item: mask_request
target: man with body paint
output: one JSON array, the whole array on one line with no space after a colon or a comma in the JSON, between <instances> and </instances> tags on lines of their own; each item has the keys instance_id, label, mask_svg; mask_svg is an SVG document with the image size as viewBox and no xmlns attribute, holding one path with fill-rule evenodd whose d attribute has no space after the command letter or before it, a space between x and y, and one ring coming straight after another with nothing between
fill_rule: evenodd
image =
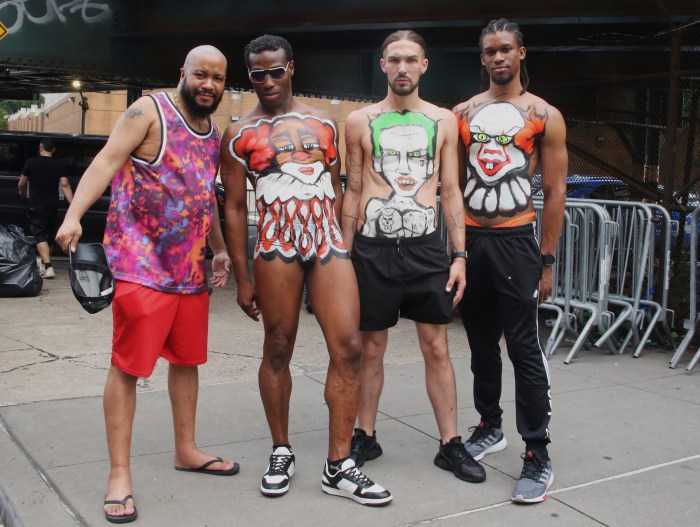
<instances>
[{"instance_id":1,"label":"man with body paint","mask_svg":"<svg viewBox=\"0 0 700 527\"><path fill-rule=\"evenodd\" d=\"M447 344L447 324L452 321L454 307L461 298L465 287L465 265L463 211L457 172L458 123L452 113L420 99L418 91L419 80L428 68L423 38L411 30L401 30L388 35L382 46L381 67L388 79L387 97L380 102L351 113L346 120L347 169L348 181L343 206L342 227L356 273L360 292L360 327L363 345L358 425L353 434L351 454L358 466L381 455L382 450L376 439L375 424L384 377L383 360L388 341L388 328L395 326L401 316L415 321L421 350L425 360L427 390L434 412L440 436L439 451L433 462L466 482L482 482L486 476L484 468L469 455L457 432L457 405L455 379ZM451 263L437 227L437 183L441 181L441 202L449 237Z\"/></svg>"},{"instance_id":2,"label":"man with body paint","mask_svg":"<svg viewBox=\"0 0 700 527\"><path fill-rule=\"evenodd\" d=\"M502 371L499 341L504 334L509 357L514 367L517 428L525 443L524 466L511 497L514 502L531 503L543 501L553 481L552 465L546 448L550 440L551 394L547 360L539 344L537 329L538 304L550 296L552 289L552 267L563 220L568 159L565 143L565 124L560 112L540 98L526 91L528 84L522 35L517 24L502 19L491 21L482 32L480 40L482 72L489 80L488 90L455 107L462 143L460 147L460 181L464 192L469 284L459 308L470 344L475 406L482 419L465 445L476 460L506 448L507 442L502 430L502 410L500 406ZM540 168L544 197L541 241L536 239L531 177Z\"/></svg>"},{"instance_id":3,"label":"man with body paint","mask_svg":"<svg viewBox=\"0 0 700 527\"><path fill-rule=\"evenodd\" d=\"M356 281L337 217L342 201L336 124L327 113L303 104L293 97L291 81L295 68L291 46L284 38L264 34L245 46L244 56L249 78L259 100L258 105L238 122L229 126L223 135L221 176L226 190L226 233L232 256L238 303L247 315L255 320L262 316L265 334L262 361L259 371L259 389L273 441L272 453L259 490L269 498L287 493L295 468L295 458L288 435L289 409L292 381L289 367L297 333L304 283L308 288L313 309L325 337L330 359L325 389L325 398L330 415L328 453L322 476L322 490L328 494L346 497L365 505L379 506L391 503L392 495L359 471L350 455L350 439L358 405L361 344L359 334L359 305ZM247 177L255 189L258 223L258 235L253 264L255 283L250 279L247 257Z\"/></svg>"}]
</instances>

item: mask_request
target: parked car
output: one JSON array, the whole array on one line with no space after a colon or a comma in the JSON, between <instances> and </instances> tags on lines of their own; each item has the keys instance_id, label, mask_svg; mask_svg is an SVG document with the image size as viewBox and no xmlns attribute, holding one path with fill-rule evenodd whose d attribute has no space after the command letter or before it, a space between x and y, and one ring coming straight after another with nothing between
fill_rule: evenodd
<instances>
[{"instance_id":1,"label":"parked car","mask_svg":"<svg viewBox=\"0 0 700 527\"><path fill-rule=\"evenodd\" d=\"M0 224L5 225L16 224L29 233L26 214L28 200L19 196L18 183L25 161L38 155L38 147L42 138L49 137L53 139L56 148L55 157L63 162L71 186L74 192L82 175L97 154L106 143L108 136L5 131L0 131ZM83 232L81 241L102 243L112 188L108 187L103 194L84 215L81 221ZM224 227L223 198L223 188L219 182L216 191L218 199L222 230ZM58 220L60 225L68 207L68 202L62 196L59 201Z\"/></svg>"},{"instance_id":2,"label":"parked car","mask_svg":"<svg viewBox=\"0 0 700 527\"><path fill-rule=\"evenodd\" d=\"M74 191L84 171L107 141L107 136L57 134L8 131L0 131L0 225L18 225L28 232L26 212L28 200L19 196L18 183L25 161L30 158L37 156L40 140L44 137L52 138L56 147L55 157L64 163L67 177ZM94 242L102 242L110 196L109 187L85 215L81 223L83 228L83 241ZM62 221L69 203L61 196L59 203L59 222Z\"/></svg>"}]
</instances>

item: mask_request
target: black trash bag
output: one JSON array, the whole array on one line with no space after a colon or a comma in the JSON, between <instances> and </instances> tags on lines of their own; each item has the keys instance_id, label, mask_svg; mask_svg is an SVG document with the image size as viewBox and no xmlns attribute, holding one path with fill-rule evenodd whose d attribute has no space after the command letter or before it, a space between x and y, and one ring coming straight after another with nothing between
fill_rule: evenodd
<instances>
[{"instance_id":1,"label":"black trash bag","mask_svg":"<svg viewBox=\"0 0 700 527\"><path fill-rule=\"evenodd\" d=\"M0 297L38 296L43 288L43 279L39 273L35 255L35 244L32 237L27 236L21 228L15 225L4 226L0 225Z\"/></svg>"}]
</instances>

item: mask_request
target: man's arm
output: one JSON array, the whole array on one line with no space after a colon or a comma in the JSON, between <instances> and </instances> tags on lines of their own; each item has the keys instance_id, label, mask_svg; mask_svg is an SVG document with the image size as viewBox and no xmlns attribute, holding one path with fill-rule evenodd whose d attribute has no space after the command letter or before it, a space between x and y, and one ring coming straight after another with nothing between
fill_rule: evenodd
<instances>
[{"instance_id":1,"label":"man's arm","mask_svg":"<svg viewBox=\"0 0 700 527\"><path fill-rule=\"evenodd\" d=\"M70 247L73 251L82 233L80 219L90 207L104 192L118 170L122 167L129 157L145 139L152 125L159 122L154 104L149 97L142 97L129 107L118 119L106 144L86 170L79 183L63 222L55 238L65 252Z\"/></svg>"},{"instance_id":2,"label":"man's arm","mask_svg":"<svg viewBox=\"0 0 700 527\"><path fill-rule=\"evenodd\" d=\"M209 244L214 254L212 261L212 266L213 276L211 281L212 287L222 288L227 285L230 274L231 264L231 260L227 252L226 246L221 228L219 212L218 211L218 204L215 198L213 214L213 222L209 237Z\"/></svg>"},{"instance_id":3,"label":"man's arm","mask_svg":"<svg viewBox=\"0 0 700 527\"><path fill-rule=\"evenodd\" d=\"M542 185L544 197L540 249L542 254L555 254L562 227L566 200L566 178L568 170L568 153L566 147L566 130L564 120L560 112L555 107L547 107L548 119L546 126L546 132L540 143L540 152L542 176ZM540 283L539 302L544 302L552 293L552 269L549 265L543 268L543 276Z\"/></svg>"},{"instance_id":4,"label":"man's arm","mask_svg":"<svg viewBox=\"0 0 700 527\"><path fill-rule=\"evenodd\" d=\"M359 228L360 206L360 200L362 193L362 178L363 154L361 141L362 137L362 128L365 123L364 115L354 111L347 117L345 128L346 154L345 165L347 178L341 218L341 229L349 252L351 251L355 232Z\"/></svg>"},{"instance_id":5,"label":"man's arm","mask_svg":"<svg viewBox=\"0 0 700 527\"><path fill-rule=\"evenodd\" d=\"M445 115L441 122L444 132L444 140L440 153L440 170L441 186L440 199L445 225L449 235L449 254L465 251L464 209L459 184L457 151L459 138L456 119L452 113L446 110ZM466 284L466 258L457 257L453 259L450 269L450 276L445 290L450 292L456 282L457 290L454 299L454 306L461 300Z\"/></svg>"},{"instance_id":6,"label":"man's arm","mask_svg":"<svg viewBox=\"0 0 700 527\"><path fill-rule=\"evenodd\" d=\"M26 198L27 196L28 177L24 174L22 174L18 182L18 186L19 194L22 198Z\"/></svg>"},{"instance_id":7,"label":"man's arm","mask_svg":"<svg viewBox=\"0 0 700 527\"><path fill-rule=\"evenodd\" d=\"M335 202L334 206L336 218L340 221L342 214L342 207L344 198L342 184L340 176L341 170L341 162L340 151L338 147L338 139L336 136L336 141L334 145L337 155L336 161L330 168L331 179L335 197ZM336 130L338 130L337 122L333 120Z\"/></svg>"},{"instance_id":8,"label":"man's arm","mask_svg":"<svg viewBox=\"0 0 700 527\"><path fill-rule=\"evenodd\" d=\"M255 287L250 277L248 266L247 247L248 243L247 234L248 230L247 219L248 212L247 203L247 188L246 181L247 173L245 167L230 154L229 145L238 132L238 127L231 125L226 130L222 138L221 151L221 177L225 190L225 204L226 238L233 265L234 278L237 284L237 301L239 305L248 316L257 321L260 313Z\"/></svg>"},{"instance_id":9,"label":"man's arm","mask_svg":"<svg viewBox=\"0 0 700 527\"><path fill-rule=\"evenodd\" d=\"M466 165L466 146L461 136L461 132L460 119L466 119L466 110L462 110L467 106L468 102L459 105L453 108L453 112L457 118L458 122L458 139L457 148L458 178L461 196L462 196L466 187L466 178L467 174Z\"/></svg>"},{"instance_id":10,"label":"man's arm","mask_svg":"<svg viewBox=\"0 0 700 527\"><path fill-rule=\"evenodd\" d=\"M69 204L73 201L73 193L68 178L64 176L60 178L59 182L62 192Z\"/></svg>"}]
</instances>

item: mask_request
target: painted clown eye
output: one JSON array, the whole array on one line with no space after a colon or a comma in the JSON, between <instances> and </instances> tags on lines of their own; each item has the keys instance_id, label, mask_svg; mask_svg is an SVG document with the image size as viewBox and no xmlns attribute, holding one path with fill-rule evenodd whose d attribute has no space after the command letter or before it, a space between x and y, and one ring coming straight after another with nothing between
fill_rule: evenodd
<instances>
[{"instance_id":1,"label":"painted clown eye","mask_svg":"<svg viewBox=\"0 0 700 527\"><path fill-rule=\"evenodd\" d=\"M385 149L382 153L386 156L398 156L398 151L394 149Z\"/></svg>"},{"instance_id":2,"label":"painted clown eye","mask_svg":"<svg viewBox=\"0 0 700 527\"><path fill-rule=\"evenodd\" d=\"M498 143L502 145L506 145L510 143L512 139L512 138L506 135L500 135L495 138Z\"/></svg>"},{"instance_id":3,"label":"painted clown eye","mask_svg":"<svg viewBox=\"0 0 700 527\"><path fill-rule=\"evenodd\" d=\"M475 141L479 142L484 143L489 141L489 137L487 134L483 133L475 133L473 136Z\"/></svg>"},{"instance_id":4,"label":"painted clown eye","mask_svg":"<svg viewBox=\"0 0 700 527\"><path fill-rule=\"evenodd\" d=\"M418 158L423 157L423 155L422 151L418 150L414 151L412 151L407 153L407 157L410 158Z\"/></svg>"}]
</instances>

